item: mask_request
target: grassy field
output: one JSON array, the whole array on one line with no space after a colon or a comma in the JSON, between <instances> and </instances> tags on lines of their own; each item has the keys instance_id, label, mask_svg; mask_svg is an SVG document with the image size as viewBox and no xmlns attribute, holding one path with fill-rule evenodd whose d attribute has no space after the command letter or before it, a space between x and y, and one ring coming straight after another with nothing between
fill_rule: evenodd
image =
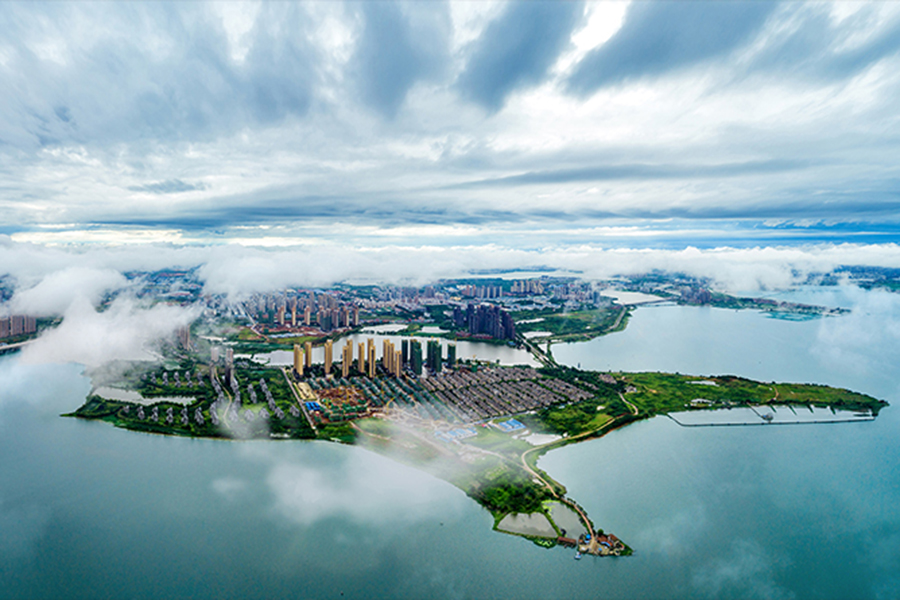
<instances>
[{"instance_id":1,"label":"grassy field","mask_svg":"<svg viewBox=\"0 0 900 600\"><path fill-rule=\"evenodd\" d=\"M513 438L510 434L499 431L491 427L478 427L478 436L466 439L466 443L489 451L502 453L514 456L531 448L531 445L524 441Z\"/></svg>"},{"instance_id":2,"label":"grassy field","mask_svg":"<svg viewBox=\"0 0 900 600\"><path fill-rule=\"evenodd\" d=\"M802 404L818 406L829 406L851 410L870 409L876 414L886 403L866 395L843 389L819 385L774 383L764 383L733 376L700 377L661 373L629 373L618 375L624 382L638 390L627 394L628 401L636 405L644 416L684 410L691 407L691 402L698 399L707 400L709 408L754 404ZM705 384L696 382L710 382Z\"/></svg>"},{"instance_id":3,"label":"grassy field","mask_svg":"<svg viewBox=\"0 0 900 600\"><path fill-rule=\"evenodd\" d=\"M536 341L564 342L585 341L606 334L625 329L633 310L628 307L611 306L611 307L562 312L558 308L520 311L513 314L517 322L516 329L518 334L525 334L531 332L547 332L542 336L531 338ZM521 322L539 320L535 322Z\"/></svg>"}]
</instances>

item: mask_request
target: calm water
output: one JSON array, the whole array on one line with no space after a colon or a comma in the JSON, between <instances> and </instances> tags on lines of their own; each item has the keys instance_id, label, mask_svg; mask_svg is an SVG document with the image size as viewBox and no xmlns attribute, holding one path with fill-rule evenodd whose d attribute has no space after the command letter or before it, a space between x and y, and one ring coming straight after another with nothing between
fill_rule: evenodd
<instances>
[{"instance_id":1,"label":"calm water","mask_svg":"<svg viewBox=\"0 0 900 600\"><path fill-rule=\"evenodd\" d=\"M900 363L900 305L892 295L850 294L857 311L848 317L800 322L781 321L753 313L670 307L640 308L625 332L587 343L553 348L557 359L598 368L675 370L703 374L734 373L765 379L826 382L877 395L894 404L873 423L734 428L681 428L665 417L638 423L598 440L551 452L540 463L564 484L600 526L625 538L637 551L629 559L573 561L571 551L541 549L513 537L490 532L491 517L449 484L365 451L326 443L222 442L143 435L56 416L77 406L91 387L77 366L22 366L16 357L0 357L0 596L13 598L68 597L314 598L355 597L543 598L564 596L766 598L896 598L900 592L900 432L898 378L892 366Z\"/></svg>"}]
</instances>

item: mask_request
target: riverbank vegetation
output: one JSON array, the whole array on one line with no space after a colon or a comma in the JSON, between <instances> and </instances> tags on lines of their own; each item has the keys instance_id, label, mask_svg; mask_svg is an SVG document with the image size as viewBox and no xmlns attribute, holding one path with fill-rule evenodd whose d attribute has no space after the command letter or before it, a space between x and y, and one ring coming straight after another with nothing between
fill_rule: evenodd
<instances>
[{"instance_id":1,"label":"riverbank vegetation","mask_svg":"<svg viewBox=\"0 0 900 600\"><path fill-rule=\"evenodd\" d=\"M542 341L563 342L584 341L625 328L631 308L613 305L606 307L572 311L561 311L559 307L548 308L539 310L516 311L513 315L517 322L516 327L517 333L522 334L537 332L547 332L536 338Z\"/></svg>"}]
</instances>

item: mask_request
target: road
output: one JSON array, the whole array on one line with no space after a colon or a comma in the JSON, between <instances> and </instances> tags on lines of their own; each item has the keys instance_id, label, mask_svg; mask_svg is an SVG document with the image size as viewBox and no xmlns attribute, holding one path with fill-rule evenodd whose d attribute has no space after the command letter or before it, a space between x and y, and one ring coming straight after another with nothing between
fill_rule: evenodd
<instances>
[{"instance_id":1,"label":"road","mask_svg":"<svg viewBox=\"0 0 900 600\"><path fill-rule=\"evenodd\" d=\"M287 370L283 368L282 372L286 380L288 385L292 392L302 413L307 420L313 431L317 433L317 429L306 408L304 403L300 397L298 392L294 384L288 374Z\"/></svg>"},{"instance_id":2,"label":"road","mask_svg":"<svg viewBox=\"0 0 900 600\"><path fill-rule=\"evenodd\" d=\"M619 326L622 320L627 313L628 309L628 305L623 306L616 320L612 326L608 331L609 332L615 331Z\"/></svg>"},{"instance_id":3,"label":"road","mask_svg":"<svg viewBox=\"0 0 900 600\"><path fill-rule=\"evenodd\" d=\"M625 403L629 408L634 416L637 416L639 409L632 403L625 399L624 395L619 391L619 396L623 403Z\"/></svg>"},{"instance_id":4,"label":"road","mask_svg":"<svg viewBox=\"0 0 900 600\"><path fill-rule=\"evenodd\" d=\"M28 340L11 344L0 344L0 353L21 348L32 343L37 340L32 339Z\"/></svg>"}]
</instances>

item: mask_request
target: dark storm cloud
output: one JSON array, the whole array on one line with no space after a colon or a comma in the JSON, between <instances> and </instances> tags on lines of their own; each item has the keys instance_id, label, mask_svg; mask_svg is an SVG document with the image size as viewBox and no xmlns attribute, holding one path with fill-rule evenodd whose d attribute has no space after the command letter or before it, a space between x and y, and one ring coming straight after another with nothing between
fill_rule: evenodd
<instances>
[{"instance_id":1,"label":"dark storm cloud","mask_svg":"<svg viewBox=\"0 0 900 600\"><path fill-rule=\"evenodd\" d=\"M363 102L389 118L395 116L411 88L416 82L433 77L443 69L448 58L448 26L444 4L432 3L422 6L382 2L363 2L360 6L363 23L363 30L349 69L350 74L355 78Z\"/></svg>"},{"instance_id":2,"label":"dark storm cloud","mask_svg":"<svg viewBox=\"0 0 900 600\"><path fill-rule=\"evenodd\" d=\"M510 93L525 86L537 84L546 76L548 70L568 43L573 29L585 10L581 2L552 2L530 1L526 2L510 2L504 13L490 23L477 42L470 58L459 78L458 85L463 95L493 111L499 110Z\"/></svg>"},{"instance_id":3,"label":"dark storm cloud","mask_svg":"<svg viewBox=\"0 0 900 600\"><path fill-rule=\"evenodd\" d=\"M600 88L647 76L657 76L711 59L724 56L750 41L760 30L778 4L766 0L758 1L696 2L634 2L629 7L622 27L608 42L589 52L576 67L568 82L570 90L579 94L588 94Z\"/></svg>"}]
</instances>

